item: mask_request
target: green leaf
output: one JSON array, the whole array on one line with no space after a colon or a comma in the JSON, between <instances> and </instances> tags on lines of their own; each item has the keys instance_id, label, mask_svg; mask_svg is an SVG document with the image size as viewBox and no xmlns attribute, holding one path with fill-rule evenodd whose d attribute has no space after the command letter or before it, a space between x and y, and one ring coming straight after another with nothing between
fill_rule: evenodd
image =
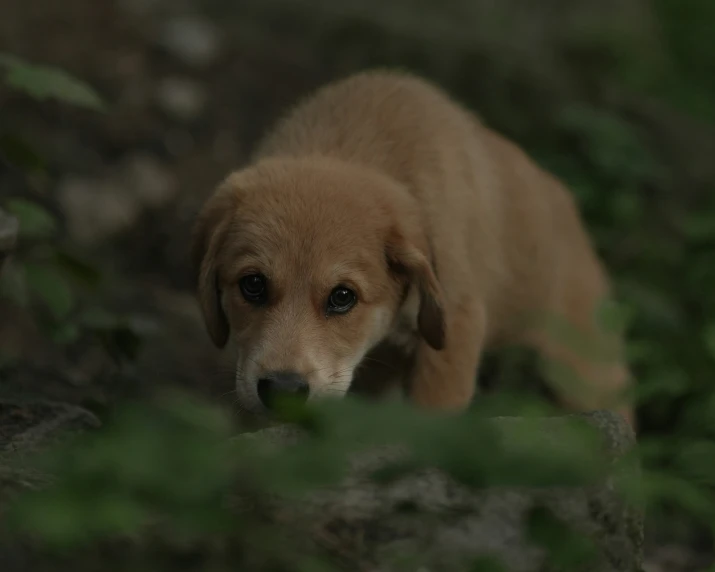
<instances>
[{"instance_id":1,"label":"green leaf","mask_svg":"<svg viewBox=\"0 0 715 572\"><path fill-rule=\"evenodd\" d=\"M577 532L558 518L546 507L535 507L527 515L526 521L527 533L531 540L547 549L548 568L562 570L576 570L581 569L589 563L594 561L595 547L590 539L584 535Z\"/></svg>"},{"instance_id":2,"label":"green leaf","mask_svg":"<svg viewBox=\"0 0 715 572\"><path fill-rule=\"evenodd\" d=\"M46 264L27 263L24 268L28 287L43 301L56 319L63 320L70 312L74 304L74 298L73 293L67 281L63 275L56 267Z\"/></svg>"},{"instance_id":3,"label":"green leaf","mask_svg":"<svg viewBox=\"0 0 715 572\"><path fill-rule=\"evenodd\" d=\"M6 71L5 80L8 85L26 94L35 99L42 100L49 98L54 98L64 102L91 109L102 110L103 106L102 100L91 87L62 70L54 67L29 64L14 56L7 54L0 54L0 64Z\"/></svg>"},{"instance_id":4,"label":"green leaf","mask_svg":"<svg viewBox=\"0 0 715 572\"><path fill-rule=\"evenodd\" d=\"M101 274L99 270L90 264L86 262L72 253L65 250L57 250L55 253L55 259L58 265L73 279L87 286L92 287L98 286L101 280Z\"/></svg>"},{"instance_id":5,"label":"green leaf","mask_svg":"<svg viewBox=\"0 0 715 572\"><path fill-rule=\"evenodd\" d=\"M694 484L703 484L711 487L715 485L715 442L704 440L700 440L695 442L685 444L676 456L676 460L688 481Z\"/></svg>"},{"instance_id":6,"label":"green leaf","mask_svg":"<svg viewBox=\"0 0 715 572\"><path fill-rule=\"evenodd\" d=\"M634 310L630 307L621 302L612 298L607 298L600 301L596 309L596 318L598 322L606 331L616 333L621 333L625 331L633 319Z\"/></svg>"},{"instance_id":7,"label":"green leaf","mask_svg":"<svg viewBox=\"0 0 715 572\"><path fill-rule=\"evenodd\" d=\"M506 569L502 562L495 556L479 556L472 564L470 572L505 572Z\"/></svg>"},{"instance_id":8,"label":"green leaf","mask_svg":"<svg viewBox=\"0 0 715 572\"><path fill-rule=\"evenodd\" d=\"M5 208L11 213L16 216L20 224L19 236L26 238L47 238L54 234L57 228L57 223L53 214L37 203L24 199L17 198L10 200L6 203Z\"/></svg>"},{"instance_id":9,"label":"green leaf","mask_svg":"<svg viewBox=\"0 0 715 572\"><path fill-rule=\"evenodd\" d=\"M70 344L76 342L80 336L80 331L79 327L76 323L66 322L57 326L51 333L51 337L57 344L64 345Z\"/></svg>"},{"instance_id":10,"label":"green leaf","mask_svg":"<svg viewBox=\"0 0 715 572\"><path fill-rule=\"evenodd\" d=\"M687 238L696 241L708 241L715 238L715 212L708 211L689 214L684 220L679 221L680 228Z\"/></svg>"},{"instance_id":11,"label":"green leaf","mask_svg":"<svg viewBox=\"0 0 715 572\"><path fill-rule=\"evenodd\" d=\"M78 314L77 319L84 327L96 330L103 330L110 331L121 327L122 323L120 317L100 307L89 307L84 309Z\"/></svg>"},{"instance_id":12,"label":"green leaf","mask_svg":"<svg viewBox=\"0 0 715 572\"><path fill-rule=\"evenodd\" d=\"M578 135L586 145L589 159L602 175L630 184L642 182L657 173L657 167L649 151L642 143L634 127L622 118L607 111L586 105L572 105L567 107L558 115L557 125L566 131ZM626 216L632 216L637 204L624 204L616 206Z\"/></svg>"},{"instance_id":13,"label":"green leaf","mask_svg":"<svg viewBox=\"0 0 715 572\"><path fill-rule=\"evenodd\" d=\"M83 537L85 530L81 525L81 509L73 499L67 495L57 494L39 493L22 497L19 502L12 505L9 512L12 521L22 530L31 531L35 534L40 535L44 541L57 546L68 545L78 541Z\"/></svg>"},{"instance_id":14,"label":"green leaf","mask_svg":"<svg viewBox=\"0 0 715 572\"><path fill-rule=\"evenodd\" d=\"M18 306L24 308L28 307L29 301L24 270L22 265L11 259L4 265L0 274L0 297L7 299Z\"/></svg>"}]
</instances>

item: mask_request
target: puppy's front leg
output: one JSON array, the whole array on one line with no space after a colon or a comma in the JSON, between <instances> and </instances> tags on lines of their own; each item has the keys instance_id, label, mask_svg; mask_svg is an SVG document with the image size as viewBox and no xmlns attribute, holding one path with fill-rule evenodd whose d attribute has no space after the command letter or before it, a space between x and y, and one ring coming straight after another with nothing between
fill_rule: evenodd
<instances>
[{"instance_id":1,"label":"puppy's front leg","mask_svg":"<svg viewBox=\"0 0 715 572\"><path fill-rule=\"evenodd\" d=\"M462 410L468 407L475 393L477 385L476 375L485 339L486 325L486 315L482 304L469 303L461 305L450 315L446 325L446 344L442 350L435 350L423 341L419 344L414 368L407 391L408 399L417 406L439 410Z\"/></svg>"}]
</instances>

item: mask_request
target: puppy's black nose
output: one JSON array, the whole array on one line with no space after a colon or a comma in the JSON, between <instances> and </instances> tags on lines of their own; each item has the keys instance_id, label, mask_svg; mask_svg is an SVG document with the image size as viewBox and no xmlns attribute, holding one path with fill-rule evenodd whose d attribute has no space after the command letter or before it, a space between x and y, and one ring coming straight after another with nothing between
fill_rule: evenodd
<instances>
[{"instance_id":1,"label":"puppy's black nose","mask_svg":"<svg viewBox=\"0 0 715 572\"><path fill-rule=\"evenodd\" d=\"M302 402L307 400L309 392L309 386L306 380L300 374L290 371L276 371L267 374L258 380L257 387L259 398L266 408L270 409L275 406L276 400L285 397L294 399Z\"/></svg>"}]
</instances>

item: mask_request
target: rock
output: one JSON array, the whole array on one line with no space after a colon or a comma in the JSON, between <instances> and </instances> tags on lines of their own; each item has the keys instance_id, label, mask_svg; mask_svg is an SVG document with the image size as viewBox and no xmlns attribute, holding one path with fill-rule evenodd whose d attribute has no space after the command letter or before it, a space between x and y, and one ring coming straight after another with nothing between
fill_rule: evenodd
<instances>
[{"instance_id":1,"label":"rock","mask_svg":"<svg viewBox=\"0 0 715 572\"><path fill-rule=\"evenodd\" d=\"M27 461L35 453L46 450L71 436L89 429L98 428L101 424L97 417L81 407L63 403L34 400L13 400L1 399L0 404L0 503L27 489L38 489L46 486L52 482L53 477L39 470Z\"/></svg>"},{"instance_id":2,"label":"rock","mask_svg":"<svg viewBox=\"0 0 715 572\"><path fill-rule=\"evenodd\" d=\"M438 572L469 570L477 557L491 556L500 560L509 572L530 572L544 569L545 551L527 538L524 517L535 507L546 507L557 517L592 540L597 550L597 561L590 567L579 567L579 572L632 572L639 569L642 562L643 523L640 511L626 503L616 491L616 475L612 475L596 486L580 487L467 489L436 470L416 472L389 485L379 484L367 478L365 468L374 465L374 458L366 463L356 463L349 477L338 487L320 492L297 504L285 504L276 499L275 509L280 521L291 531L307 531L316 545L338 547L341 558L351 563L351 569L366 569L386 572L417 569ZM614 461L622 457L634 444L634 437L629 427L615 414L599 412L581 416L603 435L608 457ZM238 438L288 448L300 438L299 432L286 427L268 429ZM546 438L558 441L566 428L565 417L541 419L538 429ZM501 418L495 421L505 429L521 422L514 418ZM409 554L412 564L396 566L394 558Z\"/></svg>"},{"instance_id":3,"label":"rock","mask_svg":"<svg viewBox=\"0 0 715 572\"><path fill-rule=\"evenodd\" d=\"M95 180L73 177L69 177L60 183L57 192L58 199L67 219L67 225L70 236L75 240L85 245L91 245L131 226L139 217L141 210L134 195L123 186L112 180Z\"/></svg>"},{"instance_id":4,"label":"rock","mask_svg":"<svg viewBox=\"0 0 715 572\"><path fill-rule=\"evenodd\" d=\"M16 218L11 216L0 209L0 271L4 262L14 248L19 229L19 224Z\"/></svg>"},{"instance_id":5,"label":"rock","mask_svg":"<svg viewBox=\"0 0 715 572\"><path fill-rule=\"evenodd\" d=\"M129 157L123 165L121 176L123 185L142 207L159 207L165 205L175 196L177 189L174 179L169 171L159 160L148 154L138 154Z\"/></svg>"},{"instance_id":6,"label":"rock","mask_svg":"<svg viewBox=\"0 0 715 572\"><path fill-rule=\"evenodd\" d=\"M700 570L707 570L708 566L712 566L713 559L711 554L699 554L690 547L684 545L670 544L666 544L654 548L648 556L643 566L643 572L682 572Z\"/></svg>"},{"instance_id":7,"label":"rock","mask_svg":"<svg viewBox=\"0 0 715 572\"><path fill-rule=\"evenodd\" d=\"M221 45L218 29L210 22L200 17L195 16L179 16L168 19L164 25L159 35L159 42L167 51L180 60L193 67L204 67L212 63L218 56Z\"/></svg>"},{"instance_id":8,"label":"rock","mask_svg":"<svg viewBox=\"0 0 715 572\"><path fill-rule=\"evenodd\" d=\"M167 114L182 121L191 121L196 119L200 116L204 109L207 97L205 89L197 82L188 78L178 77L168 77L158 83L156 95L158 104Z\"/></svg>"},{"instance_id":9,"label":"rock","mask_svg":"<svg viewBox=\"0 0 715 572\"><path fill-rule=\"evenodd\" d=\"M169 170L157 159L149 154L139 153L130 156L115 167L101 179L95 179L69 176L59 184L57 191L58 200L66 217L68 230L71 237L78 242L89 245L109 238L133 226L146 209L160 207L170 202L177 192L175 181Z\"/></svg>"},{"instance_id":10,"label":"rock","mask_svg":"<svg viewBox=\"0 0 715 572\"><path fill-rule=\"evenodd\" d=\"M0 404L0 507L6 508L8 503L24 492L43 489L54 483L54 476L47 473L33 463L34 453L44 451L78 433L99 427L101 422L90 412L80 407L62 403L34 400L16 401L1 399ZM42 548L20 540L9 532L8 523L0 517L0 569L7 572L16 571L37 570L35 558Z\"/></svg>"},{"instance_id":11,"label":"rock","mask_svg":"<svg viewBox=\"0 0 715 572\"><path fill-rule=\"evenodd\" d=\"M75 433L90 428L96 428L100 426L100 422L95 415L78 406L62 403L39 401L0 400L0 452L26 452L50 445L70 433Z\"/></svg>"}]
</instances>

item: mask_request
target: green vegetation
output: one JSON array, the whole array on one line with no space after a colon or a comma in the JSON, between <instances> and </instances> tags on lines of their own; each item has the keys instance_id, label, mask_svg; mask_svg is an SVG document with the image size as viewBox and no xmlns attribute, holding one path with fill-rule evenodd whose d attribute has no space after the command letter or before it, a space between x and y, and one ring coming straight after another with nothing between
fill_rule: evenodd
<instances>
[{"instance_id":1,"label":"green vegetation","mask_svg":"<svg viewBox=\"0 0 715 572\"><path fill-rule=\"evenodd\" d=\"M8 197L0 201L0 206L17 218L20 224L19 243L13 265L7 268L0 279L0 293L32 312L43 331L56 342L65 345L76 341L83 335L97 336L117 359L133 356L137 342L136 336L126 319L106 311L96 299L101 293L102 272L77 254L76 249L61 236L56 216L48 207L53 202L28 183L29 192L25 195ZM32 65L18 58L0 52L0 78L10 87L40 101L50 99L95 111L104 109L102 100L94 90L83 82L56 68ZM45 162L21 134L0 131L0 158L9 168L17 170L29 177L46 174ZM91 301L84 304L79 303L80 298ZM0 350L0 365L4 358Z\"/></svg>"}]
</instances>

